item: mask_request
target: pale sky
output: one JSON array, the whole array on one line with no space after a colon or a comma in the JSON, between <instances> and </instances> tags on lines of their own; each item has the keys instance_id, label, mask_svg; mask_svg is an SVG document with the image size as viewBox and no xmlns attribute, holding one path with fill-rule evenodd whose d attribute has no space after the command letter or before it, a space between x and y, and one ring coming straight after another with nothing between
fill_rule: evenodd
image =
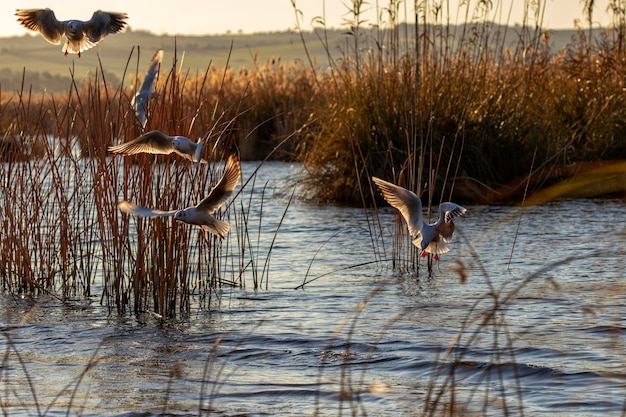
<instances>
[{"instance_id":1,"label":"pale sky","mask_svg":"<svg viewBox=\"0 0 626 417\"><path fill-rule=\"evenodd\" d=\"M148 30L157 34L191 34L195 35L233 33L241 32L247 33L293 29L297 23L291 0L109 0L105 1L83 0L0 0L0 37L25 34L27 30L18 24L14 15L16 8L52 8L58 20L78 19L87 21L95 10L125 12L129 15L128 24L133 30ZM324 3L327 27L342 28L344 19L348 16L346 4L351 4L351 0L295 0L297 7L302 11L301 20L303 29L310 30L312 20L324 14ZM545 3L545 14L542 26L550 29L573 28L575 19L583 20L581 0L538 0ZM524 4L533 2L526 0L491 0L492 4L498 8L489 12L490 20L500 23L507 23L506 17L511 10L511 24L521 23ZM426 0L428 4L443 4L450 12L450 23L463 23L466 7L459 7L459 3L469 4L472 11L479 0ZM597 0L594 15L595 26L607 26L610 22L607 7L611 0ZM370 22L375 23L374 5L378 3L381 8L389 4L389 0L368 0L366 8L370 11L363 16ZM400 16L412 15L413 0L401 4Z\"/></svg>"}]
</instances>

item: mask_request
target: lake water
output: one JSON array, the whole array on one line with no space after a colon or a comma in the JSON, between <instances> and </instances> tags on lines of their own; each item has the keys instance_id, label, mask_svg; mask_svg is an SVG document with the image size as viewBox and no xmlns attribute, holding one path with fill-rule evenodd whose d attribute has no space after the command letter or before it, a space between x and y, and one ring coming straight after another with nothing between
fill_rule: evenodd
<instances>
[{"instance_id":1,"label":"lake water","mask_svg":"<svg viewBox=\"0 0 626 417\"><path fill-rule=\"evenodd\" d=\"M623 414L626 402L625 278L626 206L622 200L595 199L562 201L524 209L507 206L468 206L468 214L456 222L458 230L450 249L428 275L423 259L418 273L393 271L390 260L394 211L385 205L379 212L383 231L373 236L364 209L293 201L289 208L272 251L267 290L222 288L219 306L210 309L193 306L190 316L163 322L149 315L119 317L100 305L97 280L92 284L93 298L64 304L54 298L18 299L5 295L0 300L2 362L0 366L0 410L9 415L239 415L262 416L341 415L422 415L427 404L455 405L455 411L497 416L508 414L582 416ZM289 196L283 179L298 176L299 166L270 162L259 170L259 182L269 184L263 211L265 221L261 249L269 243ZM244 178L254 170L255 163L243 163ZM467 280L462 284L458 261L462 262ZM298 290L305 279L313 281Z\"/></svg>"}]
</instances>

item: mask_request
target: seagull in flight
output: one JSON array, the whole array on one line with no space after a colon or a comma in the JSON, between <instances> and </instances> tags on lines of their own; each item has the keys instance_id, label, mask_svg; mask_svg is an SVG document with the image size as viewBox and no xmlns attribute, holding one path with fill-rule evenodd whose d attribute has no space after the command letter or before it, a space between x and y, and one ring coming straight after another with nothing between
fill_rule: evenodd
<instances>
[{"instance_id":1,"label":"seagull in flight","mask_svg":"<svg viewBox=\"0 0 626 417\"><path fill-rule=\"evenodd\" d=\"M174 210L166 211L141 207L127 201L118 202L118 207L122 212L143 217L174 217L175 220L194 225L206 232L214 234L222 238L230 231L230 225L228 222L216 219L214 214L231 196L239 180L241 173L240 163L234 155L231 155L228 160L224 169L224 173L219 181L210 191L208 195L198 205L179 210ZM205 241L209 242L204 234Z\"/></svg>"},{"instance_id":2,"label":"seagull in flight","mask_svg":"<svg viewBox=\"0 0 626 417\"><path fill-rule=\"evenodd\" d=\"M144 128L148 120L147 119L148 100L156 95L152 88L153 84L160 67L163 57L163 50L159 49L151 59L142 84L139 91L135 95L131 101L131 105L135 112L137 118Z\"/></svg>"},{"instance_id":3,"label":"seagull in flight","mask_svg":"<svg viewBox=\"0 0 626 417\"><path fill-rule=\"evenodd\" d=\"M446 243L451 241L455 227L452 220L465 214L467 210L460 205L450 202L446 202L439 205L439 218L434 224L425 223L422 213L422 204L420 199L416 194L409 190L375 177L371 178L377 186L386 201L401 213L406 222L409 233L413 240L413 244L421 250L421 256L425 256L429 253L434 255L435 260L439 260L439 255L450 251Z\"/></svg>"},{"instance_id":4,"label":"seagull in flight","mask_svg":"<svg viewBox=\"0 0 626 417\"><path fill-rule=\"evenodd\" d=\"M168 154L175 153L184 158L192 162L208 163L202 158L203 142L201 139L198 144L183 136L169 136L158 130L154 130L146 133L128 142L113 146L109 146L108 150L113 153L126 156L142 153L159 154Z\"/></svg>"},{"instance_id":5,"label":"seagull in flight","mask_svg":"<svg viewBox=\"0 0 626 417\"><path fill-rule=\"evenodd\" d=\"M82 52L91 48L100 42L109 34L117 33L125 27L128 16L126 13L106 12L99 10L93 13L92 18L86 21L74 20L58 21L52 9L47 8L43 9L17 9L15 14L18 18L17 21L29 30L39 32L45 40L56 45L61 44L61 37L65 34L66 40L62 50L66 56L70 53L78 54L79 58Z\"/></svg>"}]
</instances>

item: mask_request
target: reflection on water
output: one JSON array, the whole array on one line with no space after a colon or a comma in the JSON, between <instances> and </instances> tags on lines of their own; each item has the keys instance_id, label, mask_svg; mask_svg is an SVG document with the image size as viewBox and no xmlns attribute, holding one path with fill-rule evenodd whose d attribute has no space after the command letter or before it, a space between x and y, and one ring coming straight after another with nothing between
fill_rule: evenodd
<instances>
[{"instance_id":1,"label":"reflection on water","mask_svg":"<svg viewBox=\"0 0 626 417\"><path fill-rule=\"evenodd\" d=\"M526 415L619 415L625 406L626 374L624 367L624 203L617 200L562 201L520 211L513 207L469 206L468 215L456 222L459 233L431 276L395 273L385 261L374 263L370 230L362 209L293 202L278 235L271 258L268 289L257 292L227 288L220 293L221 305L214 310L195 308L189 317L162 324L149 315L125 317L109 316L97 298L64 302L52 297L32 300L1 298L3 363L0 367L0 407L11 415L53 414L110 415L198 414L210 412L220 415L299 415L352 413L374 415L420 415L433 382L435 390L444 383L445 377L433 378L454 371L458 406L483 414L500 415L505 393L509 413L517 414L520 396ZM264 203L262 245L268 244L288 198L280 179L297 175L299 167L274 162L262 168L260 173L274 197ZM526 283L512 300L498 310L499 327L477 328L483 312L494 309L490 290L502 294L501 301L532 274L547 266L546 272ZM374 239L389 239L395 215L386 206L380 210L383 233ZM442 362L443 355L465 322L466 332L446 362ZM469 272L466 285L460 285L456 260L461 260ZM514 349L494 349L494 339L504 348L509 340ZM293 290L306 279L317 278L300 290ZM244 176L253 170L254 164L244 164ZM563 265L550 264L572 257ZM100 284L94 281L94 294Z\"/></svg>"}]
</instances>

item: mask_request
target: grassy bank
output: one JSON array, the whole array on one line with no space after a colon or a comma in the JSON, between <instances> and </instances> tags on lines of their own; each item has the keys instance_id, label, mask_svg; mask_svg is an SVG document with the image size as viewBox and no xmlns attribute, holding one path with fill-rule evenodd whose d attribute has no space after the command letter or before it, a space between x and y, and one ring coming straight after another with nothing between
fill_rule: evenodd
<instances>
[{"instance_id":1,"label":"grassy bank","mask_svg":"<svg viewBox=\"0 0 626 417\"><path fill-rule=\"evenodd\" d=\"M453 198L479 202L521 201L527 182L525 177L534 172L542 172L530 184L530 193L560 179L557 168L580 162L626 159L625 123L626 103L623 74L625 61L622 25L609 29L597 40L589 39L587 31L582 27L567 46L558 50L550 49L550 34L541 29L539 10L528 9L529 17L535 15L536 23L514 29L482 21L455 28L428 14L418 16L412 26L398 25L391 18L377 23L377 30L367 30L356 25L347 37L343 59L329 61L332 70L320 76L322 96L314 113L320 122L307 131L306 151L300 155L310 167L316 197L322 200L358 201L372 198L368 179L373 175L394 181L425 194L429 201ZM516 43L506 43L507 31L515 31ZM355 23L360 12L354 9Z\"/></svg>"}]
</instances>

